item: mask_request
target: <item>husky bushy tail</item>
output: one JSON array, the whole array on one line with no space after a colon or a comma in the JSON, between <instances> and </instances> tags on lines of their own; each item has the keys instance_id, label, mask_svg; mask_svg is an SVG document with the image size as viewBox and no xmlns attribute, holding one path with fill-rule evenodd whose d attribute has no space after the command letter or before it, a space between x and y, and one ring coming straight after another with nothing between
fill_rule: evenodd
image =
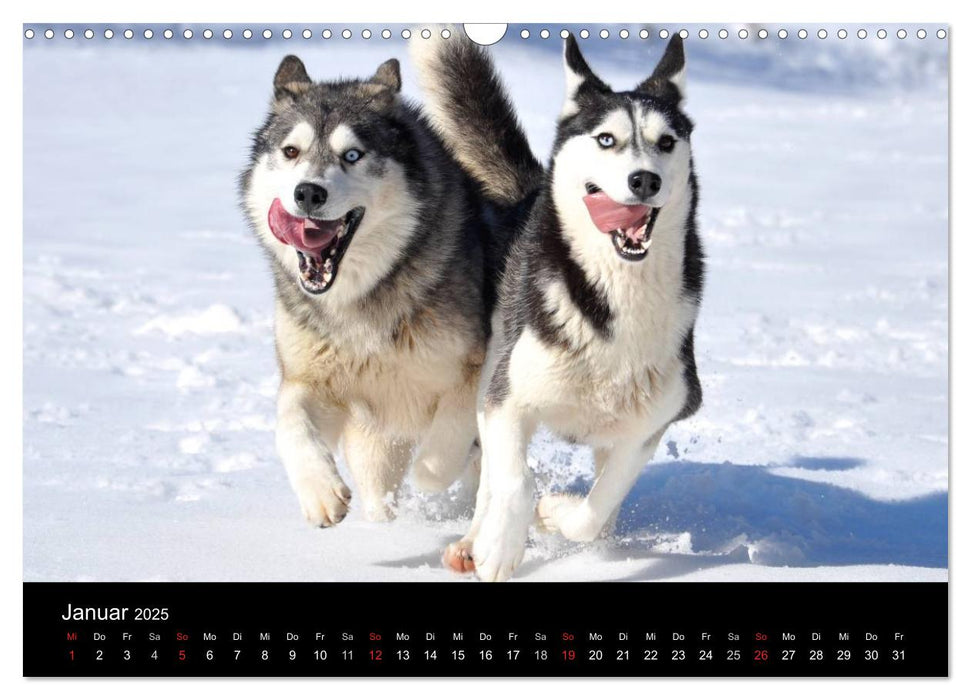
<instances>
[{"instance_id":1,"label":"husky bushy tail","mask_svg":"<svg viewBox=\"0 0 971 700\"><path fill-rule=\"evenodd\" d=\"M543 167L533 155L522 127L489 55L467 37L461 26L452 30L448 39L441 38L441 31L432 31L432 38L413 42L413 58L418 69L419 81L425 97L425 106L434 126L464 170L478 183L486 197L500 207L514 207L540 186L544 173Z\"/></svg>"}]
</instances>

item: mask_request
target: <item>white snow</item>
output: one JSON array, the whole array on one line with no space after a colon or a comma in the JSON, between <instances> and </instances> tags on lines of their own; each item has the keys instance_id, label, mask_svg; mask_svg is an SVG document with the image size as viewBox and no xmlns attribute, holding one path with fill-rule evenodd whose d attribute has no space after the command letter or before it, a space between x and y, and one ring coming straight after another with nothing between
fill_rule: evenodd
<instances>
[{"instance_id":1,"label":"white snow","mask_svg":"<svg viewBox=\"0 0 971 700\"><path fill-rule=\"evenodd\" d=\"M187 333L191 333L200 335L237 332L242 328L243 323L237 312L225 305L217 304L200 311L176 315L163 314L151 320L136 330L135 334L144 334L158 331L171 338L176 338Z\"/></svg>"},{"instance_id":2,"label":"white snow","mask_svg":"<svg viewBox=\"0 0 971 700\"><path fill-rule=\"evenodd\" d=\"M697 125L693 148L701 187L700 230L709 256L709 277L695 344L706 404L694 418L674 426L625 503L616 537L586 547L534 534L519 580L946 580L947 570L948 404L948 250L946 46L933 40L790 42L777 51L715 38L687 42L689 110ZM472 495L463 484L440 497L423 497L406 488L395 524L368 524L357 509L336 529L318 532L305 525L273 448L276 370L272 333L273 296L269 270L236 205L235 178L245 163L250 135L264 117L274 68L286 52L298 52L316 77L368 75L391 54L403 60L406 92L417 97L403 41L294 41L259 44L155 46L54 41L27 47L24 64L24 579L29 580L456 580L439 565L439 553L467 527ZM503 40L496 55L537 151L546 158L563 90L558 42ZM590 453L540 434L530 450L540 489L583 489L593 475ZM633 86L658 59L659 43L585 45L591 65L617 87Z\"/></svg>"}]
</instances>

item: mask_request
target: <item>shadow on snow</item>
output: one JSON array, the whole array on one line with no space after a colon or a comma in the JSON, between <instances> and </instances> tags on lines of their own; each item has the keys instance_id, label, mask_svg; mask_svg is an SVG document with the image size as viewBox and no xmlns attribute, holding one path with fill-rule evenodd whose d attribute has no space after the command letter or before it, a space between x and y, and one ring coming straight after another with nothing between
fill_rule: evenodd
<instances>
[{"instance_id":1,"label":"shadow on snow","mask_svg":"<svg viewBox=\"0 0 971 700\"><path fill-rule=\"evenodd\" d=\"M655 580L675 577L728 564L753 562L760 565L797 567L890 564L941 568L947 566L947 493L942 493L901 501L878 501L850 489L771 474L769 466L680 461L648 465L622 505L614 537L586 545L564 542L546 553L552 556L528 559L519 569L520 577L536 572L554 561L591 549L604 561L643 560L646 566L621 580ZM850 457L797 457L789 463L807 470L844 471L862 466L866 461ZM449 541L446 537L437 551L379 564L394 567L440 566L441 552ZM577 480L568 491L586 493L590 483ZM690 551L678 552L685 545L684 534L690 535Z\"/></svg>"},{"instance_id":2,"label":"shadow on snow","mask_svg":"<svg viewBox=\"0 0 971 700\"><path fill-rule=\"evenodd\" d=\"M901 501L878 501L851 489L774 475L765 466L687 462L659 463L646 468L623 504L615 534L621 538L651 537L666 533L690 533L693 552L724 553L745 545L754 563L795 566L870 564L892 564L931 567L947 567L947 493L942 493ZM794 460L794 465L813 470L848 470L864 464L856 458L801 458Z\"/></svg>"}]
</instances>

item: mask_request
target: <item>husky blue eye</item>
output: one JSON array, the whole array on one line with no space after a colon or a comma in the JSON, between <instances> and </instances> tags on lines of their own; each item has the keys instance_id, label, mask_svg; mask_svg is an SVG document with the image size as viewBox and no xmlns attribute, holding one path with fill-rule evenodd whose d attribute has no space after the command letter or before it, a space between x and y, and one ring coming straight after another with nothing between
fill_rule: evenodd
<instances>
[{"instance_id":1,"label":"husky blue eye","mask_svg":"<svg viewBox=\"0 0 971 700\"><path fill-rule=\"evenodd\" d=\"M363 156L362 152L356 149L350 149L343 154L343 160L349 163L353 163L359 160Z\"/></svg>"},{"instance_id":2,"label":"husky blue eye","mask_svg":"<svg viewBox=\"0 0 971 700\"><path fill-rule=\"evenodd\" d=\"M613 135L608 133L602 133L597 136L597 140L599 145L604 148L611 148L615 143L615 139Z\"/></svg>"}]
</instances>

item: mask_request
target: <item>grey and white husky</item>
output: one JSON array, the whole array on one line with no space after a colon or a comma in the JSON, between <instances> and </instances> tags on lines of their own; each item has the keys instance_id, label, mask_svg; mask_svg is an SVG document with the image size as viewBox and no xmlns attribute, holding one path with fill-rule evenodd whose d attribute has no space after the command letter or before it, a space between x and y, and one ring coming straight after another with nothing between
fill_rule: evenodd
<instances>
[{"instance_id":1,"label":"grey and white husky","mask_svg":"<svg viewBox=\"0 0 971 700\"><path fill-rule=\"evenodd\" d=\"M692 122L682 110L686 74L682 39L675 34L653 73L631 91L615 92L590 69L572 36L565 43L566 96L558 121L551 162L545 173L531 153L486 52L453 32L453 40L419 42L415 54L433 122L461 164L497 202L529 211L507 254L477 405L483 470L469 534L446 551L445 562L458 571L475 570L483 581L507 580L523 559L528 527L533 521L574 541L590 541L612 527L621 503L670 424L694 414L702 400L695 366L693 332L702 292L703 256L694 220L698 196L691 151ZM534 505L534 483L526 462L529 440L540 423L569 439L594 447L596 478L586 497L546 494Z\"/></svg>"},{"instance_id":2,"label":"grey and white husky","mask_svg":"<svg viewBox=\"0 0 971 700\"><path fill-rule=\"evenodd\" d=\"M275 74L270 112L255 135L249 166L239 179L242 206L271 266L276 288L275 339L281 377L276 432L277 449L307 520L322 527L338 524L348 512L351 493L338 472L334 458L340 445L369 520L394 516L394 496L410 463L416 484L427 490L443 490L460 474L476 447L475 395L485 351L489 312L483 243L486 232L478 189L466 176L417 109L400 96L401 79L397 60L386 61L370 79L313 82L299 58L288 56Z\"/></svg>"}]
</instances>

